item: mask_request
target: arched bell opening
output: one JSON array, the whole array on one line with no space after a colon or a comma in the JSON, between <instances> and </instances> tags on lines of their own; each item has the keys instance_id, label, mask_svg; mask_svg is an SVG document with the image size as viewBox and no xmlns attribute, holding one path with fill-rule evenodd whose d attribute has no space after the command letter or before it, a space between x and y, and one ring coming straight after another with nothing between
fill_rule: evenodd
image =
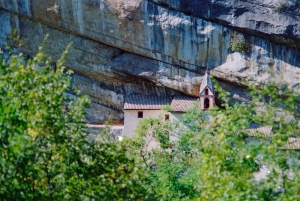
<instances>
[{"instance_id":1,"label":"arched bell opening","mask_svg":"<svg viewBox=\"0 0 300 201\"><path fill-rule=\"evenodd\" d=\"M205 89L205 95L208 95L208 89Z\"/></svg>"}]
</instances>

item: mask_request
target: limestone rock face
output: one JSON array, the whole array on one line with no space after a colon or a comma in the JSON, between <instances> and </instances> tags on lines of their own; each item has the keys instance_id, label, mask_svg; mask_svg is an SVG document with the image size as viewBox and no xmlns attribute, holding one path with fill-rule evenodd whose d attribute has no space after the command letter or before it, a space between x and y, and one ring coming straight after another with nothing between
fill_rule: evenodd
<instances>
[{"instance_id":1,"label":"limestone rock face","mask_svg":"<svg viewBox=\"0 0 300 201\"><path fill-rule=\"evenodd\" d=\"M155 3L166 6L180 12L197 17L213 21L243 32L270 39L279 43L287 44L292 46L296 46L295 41L299 46L300 38L300 27L299 23L300 15L300 2L296 0L194 0L190 1L182 0L149 0Z\"/></svg>"},{"instance_id":2,"label":"limestone rock face","mask_svg":"<svg viewBox=\"0 0 300 201\"><path fill-rule=\"evenodd\" d=\"M72 83L83 92L92 97L92 104L87 117L87 122L104 122L111 113L117 121L123 119L123 103L125 95L136 94L149 94L158 96L173 95L182 93L197 97L202 77L206 69L210 70L211 75L218 79L224 88L238 101L245 101L248 97L245 88L249 82L243 81L260 82L275 81L279 83L287 83L289 87L297 89L300 81L299 18L300 14L298 1L259 0L149 0L0 0L0 47L4 47L8 42L7 37L13 29L17 29L22 37L27 38L26 43L20 51L28 55L34 55L45 35L49 33L50 37L46 43L48 52L55 61L70 41L74 41L66 65L75 72ZM242 40L249 45L249 49L242 52L232 52L231 44L238 40Z\"/></svg>"}]
</instances>

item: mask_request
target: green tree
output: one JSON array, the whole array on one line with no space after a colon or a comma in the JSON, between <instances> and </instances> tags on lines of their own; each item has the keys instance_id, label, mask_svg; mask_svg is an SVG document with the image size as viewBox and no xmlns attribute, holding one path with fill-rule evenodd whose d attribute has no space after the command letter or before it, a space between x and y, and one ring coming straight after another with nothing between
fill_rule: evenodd
<instances>
[{"instance_id":1,"label":"green tree","mask_svg":"<svg viewBox=\"0 0 300 201\"><path fill-rule=\"evenodd\" d=\"M190 141L196 133L200 131L204 124L199 122L203 122L207 115L201 110L197 109L196 103L194 107L189 109L186 114L183 114L182 121L178 122L162 121L161 118L150 118L140 121L136 130L137 136L132 138L124 138L121 144L127 152L128 156L137 158L151 177L151 183L148 188L153 190L157 196L162 200L189 200L199 196L199 192L194 186L197 182L196 177L193 178L190 171L193 170L191 160L194 155ZM150 148L154 143L158 146Z\"/></svg>"},{"instance_id":2,"label":"green tree","mask_svg":"<svg viewBox=\"0 0 300 201\"><path fill-rule=\"evenodd\" d=\"M50 59L45 53L45 47L41 47L37 55L31 59L25 59L22 54L16 54L10 51L10 58L5 60L3 52L0 52L0 175L0 200L132 200L143 200L151 196L151 192L144 187L147 181L142 169L138 167L134 159L127 157L125 152L117 143L91 140L85 128L84 118L85 114L83 108L87 106L89 101L86 97L79 94L75 100L69 99L65 92L74 91L70 86L71 80L71 71L65 69L63 64L70 47L70 45L57 62L55 68L51 67Z\"/></svg>"},{"instance_id":3,"label":"green tree","mask_svg":"<svg viewBox=\"0 0 300 201\"><path fill-rule=\"evenodd\" d=\"M299 152L288 149L300 142L294 137L299 137L299 116L297 95L285 87L279 87L273 84L254 85L249 88L252 99L247 103L230 105L230 100L227 95L219 86L215 86L223 103L222 108L216 107L207 112L203 112L197 107L188 110L179 123L163 122L159 119L148 119L141 122L137 130L138 138L129 139L134 146L127 150L131 153L140 153L138 149L143 149L146 143L145 136L150 135L161 145L146 154L136 156L141 158L149 164L145 168L152 174L152 185L157 194L165 200L253 200L299 200L300 194L299 180L300 176ZM170 142L171 146L166 146L159 136L163 134L167 136L175 135L178 139ZM268 131L252 130L248 129L253 123ZM268 173L259 178L256 177L261 169L268 167ZM294 141L288 140L293 136Z\"/></svg>"}]
</instances>

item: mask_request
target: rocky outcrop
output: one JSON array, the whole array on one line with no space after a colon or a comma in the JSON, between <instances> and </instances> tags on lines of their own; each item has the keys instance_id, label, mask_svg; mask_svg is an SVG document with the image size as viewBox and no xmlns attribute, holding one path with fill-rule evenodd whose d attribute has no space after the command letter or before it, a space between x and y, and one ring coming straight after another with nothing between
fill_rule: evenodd
<instances>
[{"instance_id":1,"label":"rocky outcrop","mask_svg":"<svg viewBox=\"0 0 300 201\"><path fill-rule=\"evenodd\" d=\"M89 138L89 140L93 141L96 140L108 140L109 139L106 139L108 134L110 137L109 141L110 140L117 141L119 141L118 139L121 135L122 137L123 130L123 126L107 126L91 125L87 125L86 130L90 135ZM103 136L106 136L106 138L104 139L103 138Z\"/></svg>"},{"instance_id":2,"label":"rocky outcrop","mask_svg":"<svg viewBox=\"0 0 300 201\"><path fill-rule=\"evenodd\" d=\"M197 96L203 73L208 68L211 74L218 79L226 90L230 91L233 97L242 101L248 98L245 88L249 82L265 82L273 80L279 83L286 82L289 87L296 89L300 80L299 62L300 58L299 41L299 20L297 16L299 12L298 2L289 1L283 5L279 1L255 0L232 1L226 0L221 1L195 0L188 1L180 0L90 0L0 0L0 46L5 46L7 42L7 36L15 27L23 37L28 39L21 51L29 55L33 55L42 41L44 36L49 32L50 38L46 43L48 52L55 61L70 41L74 42L66 65L75 71L73 83L84 93L92 97L93 102L87 118L89 122L103 122L111 114L117 119L122 120L123 116L122 112L124 96L134 94L172 95L180 93ZM231 51L231 43L239 39L249 44L249 51L243 53Z\"/></svg>"},{"instance_id":3,"label":"rocky outcrop","mask_svg":"<svg viewBox=\"0 0 300 201\"><path fill-rule=\"evenodd\" d=\"M215 22L229 27L236 30L249 34L275 41L275 42L293 46L298 46L300 41L300 26L299 22L300 16L300 2L296 0L218 0L199 0L195 1L177 0L149 0L158 4L163 5L167 8L182 12L186 14Z\"/></svg>"}]
</instances>

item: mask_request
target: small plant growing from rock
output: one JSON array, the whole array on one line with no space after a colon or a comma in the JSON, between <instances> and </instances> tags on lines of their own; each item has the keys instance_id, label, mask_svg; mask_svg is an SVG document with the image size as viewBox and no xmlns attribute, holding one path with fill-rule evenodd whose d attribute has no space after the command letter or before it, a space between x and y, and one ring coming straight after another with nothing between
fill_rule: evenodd
<instances>
[{"instance_id":1,"label":"small plant growing from rock","mask_svg":"<svg viewBox=\"0 0 300 201\"><path fill-rule=\"evenodd\" d=\"M282 12L286 5L286 3L282 2L280 2L276 4L272 9L274 12Z\"/></svg>"},{"instance_id":2,"label":"small plant growing from rock","mask_svg":"<svg viewBox=\"0 0 300 201\"><path fill-rule=\"evenodd\" d=\"M251 45L248 43L246 43L242 35L240 34L235 37L237 38L232 38L230 43L231 49L231 50L235 52L239 52L243 53L248 52L250 51Z\"/></svg>"}]
</instances>

